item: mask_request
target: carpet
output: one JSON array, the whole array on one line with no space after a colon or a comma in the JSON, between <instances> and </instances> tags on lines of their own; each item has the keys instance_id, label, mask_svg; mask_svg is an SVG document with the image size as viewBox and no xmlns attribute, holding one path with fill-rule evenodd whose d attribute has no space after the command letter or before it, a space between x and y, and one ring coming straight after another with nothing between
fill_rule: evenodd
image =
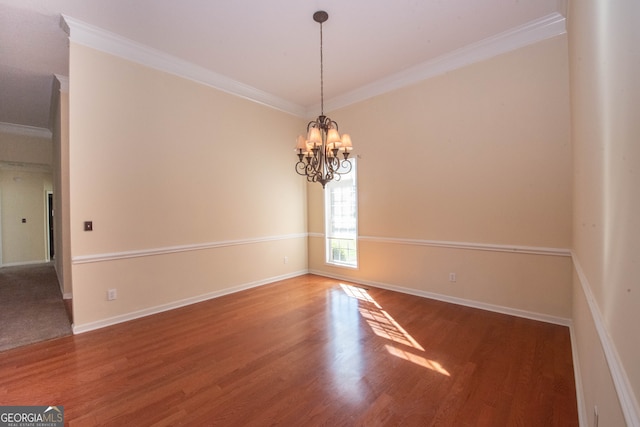
<instances>
[{"instance_id":1,"label":"carpet","mask_svg":"<svg viewBox=\"0 0 640 427\"><path fill-rule=\"evenodd\" d=\"M67 335L71 335L72 331L70 322L60 290L54 267L50 264L32 265L0 268L0 351Z\"/></svg>"}]
</instances>

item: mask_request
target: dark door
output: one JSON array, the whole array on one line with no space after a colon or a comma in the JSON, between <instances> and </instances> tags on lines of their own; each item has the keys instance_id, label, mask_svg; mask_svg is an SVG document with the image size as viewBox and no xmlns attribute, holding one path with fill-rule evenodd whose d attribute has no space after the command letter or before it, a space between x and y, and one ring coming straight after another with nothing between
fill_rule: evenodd
<instances>
[{"instance_id":1,"label":"dark door","mask_svg":"<svg viewBox=\"0 0 640 427\"><path fill-rule=\"evenodd\" d=\"M54 224L54 220L53 215L54 217L53 200L53 194L49 192L47 196L48 214L48 222L49 244L49 259L54 259L54 232L53 228Z\"/></svg>"}]
</instances>

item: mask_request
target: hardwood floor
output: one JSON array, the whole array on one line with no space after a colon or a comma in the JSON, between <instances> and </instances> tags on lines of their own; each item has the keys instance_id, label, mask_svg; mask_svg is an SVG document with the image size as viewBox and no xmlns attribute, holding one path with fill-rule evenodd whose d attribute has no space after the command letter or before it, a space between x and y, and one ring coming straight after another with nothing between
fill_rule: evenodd
<instances>
[{"instance_id":1,"label":"hardwood floor","mask_svg":"<svg viewBox=\"0 0 640 427\"><path fill-rule=\"evenodd\" d=\"M373 288L366 288L331 279L306 275L80 335L58 339L0 353L0 405L62 405L68 425L113 425L326 426L378 425L429 426L578 426L569 330L565 327L469 308Z\"/></svg>"}]
</instances>

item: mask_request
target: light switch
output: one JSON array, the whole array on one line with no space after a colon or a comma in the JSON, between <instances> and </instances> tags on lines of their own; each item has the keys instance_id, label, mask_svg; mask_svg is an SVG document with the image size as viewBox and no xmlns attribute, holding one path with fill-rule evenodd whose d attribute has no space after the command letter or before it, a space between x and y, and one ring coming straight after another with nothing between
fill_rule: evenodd
<instances>
[{"instance_id":1,"label":"light switch","mask_svg":"<svg viewBox=\"0 0 640 427\"><path fill-rule=\"evenodd\" d=\"M92 221L85 221L84 224L84 231L92 231L93 229Z\"/></svg>"}]
</instances>

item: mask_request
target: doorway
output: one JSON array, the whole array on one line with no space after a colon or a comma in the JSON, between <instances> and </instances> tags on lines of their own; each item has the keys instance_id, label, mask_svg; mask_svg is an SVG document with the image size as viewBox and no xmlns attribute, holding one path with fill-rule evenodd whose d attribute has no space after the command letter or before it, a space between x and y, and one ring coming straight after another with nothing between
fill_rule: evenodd
<instances>
[{"instance_id":1,"label":"doorway","mask_svg":"<svg viewBox=\"0 0 640 427\"><path fill-rule=\"evenodd\" d=\"M47 259L50 261L55 259L55 251L54 228L54 205L53 194L51 191L47 191L47 198L46 202L47 210L47 239L48 255Z\"/></svg>"}]
</instances>

